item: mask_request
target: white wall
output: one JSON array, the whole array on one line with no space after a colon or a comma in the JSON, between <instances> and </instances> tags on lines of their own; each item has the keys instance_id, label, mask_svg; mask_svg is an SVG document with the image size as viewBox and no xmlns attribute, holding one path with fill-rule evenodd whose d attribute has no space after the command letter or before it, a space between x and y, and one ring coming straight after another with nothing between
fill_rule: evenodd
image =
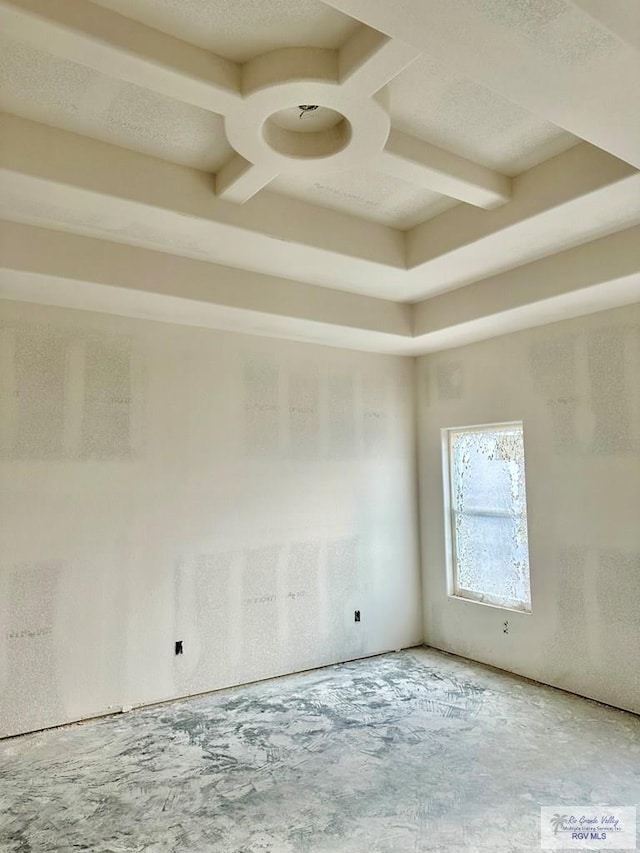
<instances>
[{"instance_id":1,"label":"white wall","mask_svg":"<svg viewBox=\"0 0 640 853\"><path fill-rule=\"evenodd\" d=\"M415 492L414 361L14 302L0 302L0 735L32 730L135 704L148 703L414 644L423 639ZM638 712L640 704L640 305L636 305L424 357L417 362L425 631L427 643ZM446 597L440 431L442 427L518 419L525 423L533 615L520 614ZM173 643L184 640L185 656L174 657ZM363 612L359 626L352 621L355 608Z\"/></svg>"},{"instance_id":2,"label":"white wall","mask_svg":"<svg viewBox=\"0 0 640 853\"><path fill-rule=\"evenodd\" d=\"M0 540L0 736L54 725L125 706L176 697L415 644L422 640L415 473L414 360L356 353L328 348L12 302L0 302ZM174 640L184 640L185 656L174 657ZM361 609L363 622L355 624L353 610Z\"/></svg>"},{"instance_id":3,"label":"white wall","mask_svg":"<svg viewBox=\"0 0 640 853\"><path fill-rule=\"evenodd\" d=\"M420 494L426 642L434 646L621 707L640 712L640 304L513 334L419 359L417 376L419 408ZM446 581L440 429L447 427L522 419L524 425L533 613L529 615L447 597Z\"/></svg>"}]
</instances>

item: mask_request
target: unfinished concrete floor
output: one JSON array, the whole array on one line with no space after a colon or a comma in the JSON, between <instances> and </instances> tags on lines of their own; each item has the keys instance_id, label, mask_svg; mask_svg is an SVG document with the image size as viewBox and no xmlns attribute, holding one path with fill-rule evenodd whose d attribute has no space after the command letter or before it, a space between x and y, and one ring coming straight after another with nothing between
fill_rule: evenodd
<instances>
[{"instance_id":1,"label":"unfinished concrete floor","mask_svg":"<svg viewBox=\"0 0 640 853\"><path fill-rule=\"evenodd\" d=\"M499 853L540 850L539 805L636 805L640 800L640 718L426 649L415 649L234 689L0 743L0 849L5 853L42 853L85 850L94 853L294 853L468 851Z\"/></svg>"}]
</instances>

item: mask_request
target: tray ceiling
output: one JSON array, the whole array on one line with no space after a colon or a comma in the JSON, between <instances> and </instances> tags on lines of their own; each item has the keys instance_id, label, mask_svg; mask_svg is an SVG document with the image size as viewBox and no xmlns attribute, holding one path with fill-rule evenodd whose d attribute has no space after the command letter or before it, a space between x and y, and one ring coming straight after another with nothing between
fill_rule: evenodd
<instances>
[{"instance_id":1,"label":"tray ceiling","mask_svg":"<svg viewBox=\"0 0 640 853\"><path fill-rule=\"evenodd\" d=\"M325 48L339 48L358 27L358 21L317 0L116 0L98 0L98 4L132 19L236 62L245 62L259 55L279 48L303 46Z\"/></svg>"},{"instance_id":2,"label":"tray ceiling","mask_svg":"<svg viewBox=\"0 0 640 853\"><path fill-rule=\"evenodd\" d=\"M304 287L314 285L329 303L340 292L397 303L422 316L438 295L455 290L460 318L488 311L500 315L502 302L472 307L470 286L640 224L640 8L626 0L604 7L589 0L547 0L536 4L483 0L201 0L0 0L0 108L4 113L1 217L30 226L69 232L104 241L105 258L115 251L113 241L207 263L214 278L233 268L254 274ZM534 317L538 297L530 286L525 301ZM298 112L298 104L320 105L319 111ZM415 338L416 321L408 321L407 339ZM502 280L504 306L509 303L509 285Z\"/></svg>"}]
</instances>

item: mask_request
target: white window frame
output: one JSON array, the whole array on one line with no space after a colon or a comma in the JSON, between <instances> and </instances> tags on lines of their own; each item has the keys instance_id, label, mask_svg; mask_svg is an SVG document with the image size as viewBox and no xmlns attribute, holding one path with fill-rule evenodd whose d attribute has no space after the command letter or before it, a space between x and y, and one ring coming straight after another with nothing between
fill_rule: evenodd
<instances>
[{"instance_id":1,"label":"white window frame","mask_svg":"<svg viewBox=\"0 0 640 853\"><path fill-rule=\"evenodd\" d=\"M532 611L531 570L530 553L528 562L529 572L529 602L520 602L513 600L507 603L492 599L491 595L479 593L459 587L457 583L457 569L455 512L453 494L451 441L452 435L467 432L473 433L507 431L516 427L521 430L524 444L524 426L522 421L505 422L458 427L449 427L441 429L443 469L446 571L447 577L447 595L451 598L530 615ZM477 509L466 514L500 517L510 517L509 513L498 510L481 511ZM526 490L526 458L525 460L525 492ZM528 513L525 502L525 518Z\"/></svg>"}]
</instances>

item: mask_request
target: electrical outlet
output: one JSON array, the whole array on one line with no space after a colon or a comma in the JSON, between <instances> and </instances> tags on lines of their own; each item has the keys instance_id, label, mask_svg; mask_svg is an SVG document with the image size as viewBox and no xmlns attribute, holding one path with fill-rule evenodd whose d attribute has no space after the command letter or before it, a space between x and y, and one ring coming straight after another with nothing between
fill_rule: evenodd
<instances>
[{"instance_id":1,"label":"electrical outlet","mask_svg":"<svg viewBox=\"0 0 640 853\"><path fill-rule=\"evenodd\" d=\"M181 655L184 653L183 646L183 641L176 641L175 644L175 655Z\"/></svg>"},{"instance_id":2,"label":"electrical outlet","mask_svg":"<svg viewBox=\"0 0 640 853\"><path fill-rule=\"evenodd\" d=\"M354 621L356 622L360 622L361 620L361 615L360 610L355 610L354 613Z\"/></svg>"}]
</instances>

